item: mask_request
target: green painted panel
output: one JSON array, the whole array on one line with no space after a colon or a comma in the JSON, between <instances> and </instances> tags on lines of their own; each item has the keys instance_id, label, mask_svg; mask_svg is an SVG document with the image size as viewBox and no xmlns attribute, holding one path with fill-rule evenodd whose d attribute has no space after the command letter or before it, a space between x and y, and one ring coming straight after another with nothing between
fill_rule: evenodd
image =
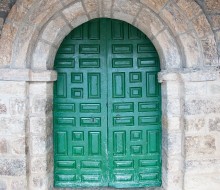
<instances>
[{"instance_id":1,"label":"green painted panel","mask_svg":"<svg viewBox=\"0 0 220 190\"><path fill-rule=\"evenodd\" d=\"M93 187L97 186L122 188L137 187L152 187L161 185L161 101L160 86L157 81L157 72L160 70L159 65L159 58L155 48L151 42L141 31L126 23L118 20L106 19L94 19L74 29L63 41L57 53L55 61L55 68L58 73L58 79L55 83L54 88L54 186L59 187Z\"/></svg>"}]
</instances>

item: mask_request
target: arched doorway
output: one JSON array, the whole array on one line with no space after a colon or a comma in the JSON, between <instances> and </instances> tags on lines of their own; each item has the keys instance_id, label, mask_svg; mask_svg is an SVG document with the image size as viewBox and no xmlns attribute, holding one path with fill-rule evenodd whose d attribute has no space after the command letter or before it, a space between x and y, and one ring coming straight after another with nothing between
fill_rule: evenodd
<instances>
[{"instance_id":1,"label":"arched doorway","mask_svg":"<svg viewBox=\"0 0 220 190\"><path fill-rule=\"evenodd\" d=\"M64 39L57 53L55 61L55 68L58 73L58 79L55 84L54 93L54 161L55 159L54 172L55 186L60 187L105 186L120 187L140 187L161 186L161 103L160 86L157 79L157 73L160 69L159 58L155 48L146 35L131 25L122 21L109 19L94 19L76 28Z\"/></svg>"}]
</instances>

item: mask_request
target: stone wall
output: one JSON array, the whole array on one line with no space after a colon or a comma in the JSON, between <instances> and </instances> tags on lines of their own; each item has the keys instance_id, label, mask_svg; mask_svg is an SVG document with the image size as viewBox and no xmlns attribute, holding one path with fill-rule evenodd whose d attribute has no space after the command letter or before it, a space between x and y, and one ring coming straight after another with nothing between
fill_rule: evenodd
<instances>
[{"instance_id":1,"label":"stone wall","mask_svg":"<svg viewBox=\"0 0 220 190\"><path fill-rule=\"evenodd\" d=\"M220 0L213 0L195 1L189 0L77 0L18 0L11 10L4 24L0 41L0 190L44 190L53 189L52 113L53 83L56 79L56 74L53 70L53 63L56 52L64 37L77 26L93 18L106 17L120 19L132 24L144 32L151 39L158 51L161 62L161 71L159 75L159 80L162 84L163 120L163 141L162 145L163 151L163 185L159 190L219 190L220 184L220 76L219 48L220 36L219 10Z\"/></svg>"}]
</instances>

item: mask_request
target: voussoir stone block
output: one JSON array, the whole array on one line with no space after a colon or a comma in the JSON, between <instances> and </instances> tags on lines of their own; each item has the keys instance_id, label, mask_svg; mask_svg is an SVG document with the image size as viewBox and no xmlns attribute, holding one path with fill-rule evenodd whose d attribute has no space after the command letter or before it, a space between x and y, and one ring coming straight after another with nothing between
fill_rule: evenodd
<instances>
[{"instance_id":1,"label":"voussoir stone block","mask_svg":"<svg viewBox=\"0 0 220 190\"><path fill-rule=\"evenodd\" d=\"M64 19L60 16L57 17L52 19L51 20L44 30L42 34L42 38L47 41L58 46L66 35L67 34L72 30L68 25Z\"/></svg>"},{"instance_id":2,"label":"voussoir stone block","mask_svg":"<svg viewBox=\"0 0 220 190\"><path fill-rule=\"evenodd\" d=\"M168 1L169 0L141 0L141 4L142 3L153 10L154 11L158 13L158 11L159 13L161 9L165 6Z\"/></svg>"},{"instance_id":3,"label":"voussoir stone block","mask_svg":"<svg viewBox=\"0 0 220 190\"><path fill-rule=\"evenodd\" d=\"M220 0L205 0L205 4L207 8L208 11L213 12L220 13Z\"/></svg>"},{"instance_id":4,"label":"voussoir stone block","mask_svg":"<svg viewBox=\"0 0 220 190\"><path fill-rule=\"evenodd\" d=\"M77 2L73 4L68 7L62 11L62 12L70 24L74 27L76 27L85 22L89 20L88 19L86 12L83 7L82 3L81 2Z\"/></svg>"},{"instance_id":5,"label":"voussoir stone block","mask_svg":"<svg viewBox=\"0 0 220 190\"><path fill-rule=\"evenodd\" d=\"M169 31L165 30L163 32L159 33L157 37L153 41L156 47L158 47L158 52L160 56L161 61L161 65L162 69L167 69L180 68L181 66L181 62L178 45L177 44L175 40L172 36Z\"/></svg>"},{"instance_id":6,"label":"voussoir stone block","mask_svg":"<svg viewBox=\"0 0 220 190\"><path fill-rule=\"evenodd\" d=\"M157 15L153 13L150 9L146 8L143 8L136 19L136 21L134 25L141 30L150 38L157 35L163 28L164 30L164 26L163 24Z\"/></svg>"},{"instance_id":7,"label":"voussoir stone block","mask_svg":"<svg viewBox=\"0 0 220 190\"><path fill-rule=\"evenodd\" d=\"M133 22L135 17L138 13L141 7L141 4L135 0L116 0L118 1L114 1L113 10L113 14L115 18L118 18L126 21L130 23L132 23ZM121 16L123 17L120 17Z\"/></svg>"},{"instance_id":8,"label":"voussoir stone block","mask_svg":"<svg viewBox=\"0 0 220 190\"><path fill-rule=\"evenodd\" d=\"M99 15L99 7L98 0L83 0L85 7L85 8L89 15L91 19L93 18L97 18Z\"/></svg>"},{"instance_id":9,"label":"voussoir stone block","mask_svg":"<svg viewBox=\"0 0 220 190\"><path fill-rule=\"evenodd\" d=\"M202 12L202 10L198 4L193 0L175 0L177 5L178 5L186 16L190 19L191 19L196 16Z\"/></svg>"},{"instance_id":10,"label":"voussoir stone block","mask_svg":"<svg viewBox=\"0 0 220 190\"><path fill-rule=\"evenodd\" d=\"M174 35L175 35L186 32L188 30L188 26L187 19L182 13L180 9L173 3L168 3L170 4L167 4L165 8L164 8L160 14L160 17L168 24L170 29L173 31Z\"/></svg>"}]
</instances>

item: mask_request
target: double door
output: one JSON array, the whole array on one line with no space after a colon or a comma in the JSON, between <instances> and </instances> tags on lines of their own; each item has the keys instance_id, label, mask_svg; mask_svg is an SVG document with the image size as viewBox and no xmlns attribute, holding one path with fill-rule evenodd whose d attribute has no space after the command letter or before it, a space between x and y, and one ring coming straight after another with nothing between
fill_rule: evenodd
<instances>
[{"instance_id":1,"label":"double door","mask_svg":"<svg viewBox=\"0 0 220 190\"><path fill-rule=\"evenodd\" d=\"M58 79L54 87L54 174L55 186L60 187L83 187L96 186L129 187L160 186L161 182L161 107L160 86L157 81L157 73L159 70L159 60L158 55L154 47L150 41L142 32L130 25L122 21L107 19L95 19L84 24L75 29L65 38L58 51L55 61L55 68L58 73Z\"/></svg>"}]
</instances>

